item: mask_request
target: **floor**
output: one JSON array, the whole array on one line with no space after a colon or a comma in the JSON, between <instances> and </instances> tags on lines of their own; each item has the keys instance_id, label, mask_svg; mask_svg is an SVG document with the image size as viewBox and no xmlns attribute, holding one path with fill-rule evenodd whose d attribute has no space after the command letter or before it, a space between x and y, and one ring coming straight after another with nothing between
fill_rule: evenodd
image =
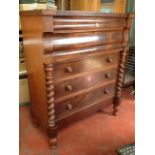
<instances>
[{"instance_id":1,"label":"floor","mask_svg":"<svg viewBox=\"0 0 155 155\"><path fill-rule=\"evenodd\" d=\"M105 109L103 113L97 113L92 116L74 124L67 128L59 132L58 138L59 146L58 150L60 155L117 155L115 151L118 148L126 144L133 143L134 141L134 99L131 93L131 88L129 87L123 91L123 103L120 107L120 111L118 116L111 115L112 107ZM28 106L20 106L20 155L52 155L52 151L48 148L48 137L38 128L33 128L30 117L29 108Z\"/></svg>"}]
</instances>

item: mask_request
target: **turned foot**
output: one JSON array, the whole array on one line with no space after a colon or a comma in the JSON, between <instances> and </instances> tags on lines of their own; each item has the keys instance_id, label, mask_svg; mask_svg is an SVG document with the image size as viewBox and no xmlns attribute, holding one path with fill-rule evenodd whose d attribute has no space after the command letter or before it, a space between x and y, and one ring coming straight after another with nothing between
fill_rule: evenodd
<instances>
[{"instance_id":1,"label":"turned foot","mask_svg":"<svg viewBox=\"0 0 155 155\"><path fill-rule=\"evenodd\" d=\"M50 148L52 149L56 149L57 147L57 138L50 138L49 142L50 144Z\"/></svg>"},{"instance_id":2,"label":"turned foot","mask_svg":"<svg viewBox=\"0 0 155 155\"><path fill-rule=\"evenodd\" d=\"M36 119L32 111L31 110L31 115L33 127L38 128L40 126L38 121Z\"/></svg>"},{"instance_id":3,"label":"turned foot","mask_svg":"<svg viewBox=\"0 0 155 155\"><path fill-rule=\"evenodd\" d=\"M113 115L116 116L118 115L118 112L119 108L117 107L113 107Z\"/></svg>"},{"instance_id":4,"label":"turned foot","mask_svg":"<svg viewBox=\"0 0 155 155\"><path fill-rule=\"evenodd\" d=\"M40 126L38 122L33 122L33 127L38 128L40 127L38 126Z\"/></svg>"},{"instance_id":5,"label":"turned foot","mask_svg":"<svg viewBox=\"0 0 155 155\"><path fill-rule=\"evenodd\" d=\"M33 127L35 128L39 128L40 124L33 118L32 121Z\"/></svg>"},{"instance_id":6,"label":"turned foot","mask_svg":"<svg viewBox=\"0 0 155 155\"><path fill-rule=\"evenodd\" d=\"M118 114L120 103L120 98L114 98L114 102L113 105L114 103L113 108L113 115L115 116L119 115Z\"/></svg>"},{"instance_id":7,"label":"turned foot","mask_svg":"<svg viewBox=\"0 0 155 155\"><path fill-rule=\"evenodd\" d=\"M96 112L102 113L103 111L103 109L100 109Z\"/></svg>"},{"instance_id":8,"label":"turned foot","mask_svg":"<svg viewBox=\"0 0 155 155\"><path fill-rule=\"evenodd\" d=\"M49 142L51 150L52 150L52 155L58 155L58 151L57 142L57 138L50 138Z\"/></svg>"}]
</instances>

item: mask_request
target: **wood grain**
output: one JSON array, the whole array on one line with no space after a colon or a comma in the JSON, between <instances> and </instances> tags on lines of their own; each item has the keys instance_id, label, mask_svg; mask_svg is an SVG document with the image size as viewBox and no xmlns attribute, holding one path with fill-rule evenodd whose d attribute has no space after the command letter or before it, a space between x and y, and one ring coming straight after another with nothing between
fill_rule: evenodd
<instances>
[{"instance_id":1,"label":"wood grain","mask_svg":"<svg viewBox=\"0 0 155 155\"><path fill-rule=\"evenodd\" d=\"M111 81L116 79L117 71L117 69L115 68L111 68L106 70L94 73L90 73L86 76L83 76L60 82L55 83L55 97L56 99L61 98L68 95L75 93L88 88L96 86L102 83L107 83L105 82ZM67 89L67 86L73 87L71 89Z\"/></svg>"},{"instance_id":2,"label":"wood grain","mask_svg":"<svg viewBox=\"0 0 155 155\"><path fill-rule=\"evenodd\" d=\"M104 56L100 55L97 56L87 57L84 59L79 59L65 62L56 64L54 66L54 70L57 72L54 72L54 76L56 80L57 79L68 77L75 75L76 75L90 71L92 71L96 69L100 69L112 66L113 65L118 65L119 59L119 54L117 53L113 54L109 54Z\"/></svg>"}]
</instances>

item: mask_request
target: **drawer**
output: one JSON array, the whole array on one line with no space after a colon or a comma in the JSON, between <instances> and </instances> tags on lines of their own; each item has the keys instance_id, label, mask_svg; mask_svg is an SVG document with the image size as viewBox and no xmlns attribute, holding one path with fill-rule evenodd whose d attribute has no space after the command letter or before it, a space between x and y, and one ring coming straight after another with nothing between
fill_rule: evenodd
<instances>
[{"instance_id":1,"label":"drawer","mask_svg":"<svg viewBox=\"0 0 155 155\"><path fill-rule=\"evenodd\" d=\"M51 54L54 52L52 51L59 52L70 51L74 50L78 50L92 47L92 48L105 45L108 44L122 43L123 39L123 32L119 30L120 31L110 31L98 32L90 33L92 32L82 33L75 33L63 34L63 35L59 33L54 34L52 33L44 33L43 38L44 55L45 54Z\"/></svg>"},{"instance_id":2,"label":"drawer","mask_svg":"<svg viewBox=\"0 0 155 155\"><path fill-rule=\"evenodd\" d=\"M103 55L91 56L84 59L76 60L63 63L55 64L54 67L54 71L55 69L54 75L55 79L59 79L68 77L73 75L82 73L94 70L95 69L103 68L108 67L113 65L118 64L119 58L119 54L117 53L113 53L111 54Z\"/></svg>"},{"instance_id":3,"label":"drawer","mask_svg":"<svg viewBox=\"0 0 155 155\"><path fill-rule=\"evenodd\" d=\"M97 87L99 85L103 85L107 83L105 82L109 82L112 81L116 79L117 69L117 68L112 67L114 68L110 68L103 71L94 72L89 73L86 75L71 79L72 80L66 80L61 82L55 83L55 97L56 99L64 97L68 95L75 94L73 93L78 93L79 91L86 90L93 87Z\"/></svg>"},{"instance_id":4,"label":"drawer","mask_svg":"<svg viewBox=\"0 0 155 155\"><path fill-rule=\"evenodd\" d=\"M91 104L95 104L97 101L102 100L103 100L108 97L112 97L114 95L115 89L115 83L111 83L109 84L101 87L89 92L76 96L72 98L59 103L56 103L55 107L56 109L56 116L59 118L65 115L67 115L73 113L82 108L86 107L90 105L91 107Z\"/></svg>"},{"instance_id":5,"label":"drawer","mask_svg":"<svg viewBox=\"0 0 155 155\"><path fill-rule=\"evenodd\" d=\"M63 16L63 18L59 16L55 16L53 19L53 27L55 34L56 32L59 33L76 32L91 31L95 29L102 30L104 27L104 29L117 28L123 28L125 25L125 17L119 18L108 17L104 18L98 17L88 17L90 18L83 16L82 18L82 16L74 18L70 16Z\"/></svg>"}]
</instances>

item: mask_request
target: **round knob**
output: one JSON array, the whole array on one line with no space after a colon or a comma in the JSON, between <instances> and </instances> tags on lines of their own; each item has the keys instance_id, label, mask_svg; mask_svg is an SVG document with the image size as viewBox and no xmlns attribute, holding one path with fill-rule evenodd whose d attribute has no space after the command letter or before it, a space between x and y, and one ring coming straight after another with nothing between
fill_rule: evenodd
<instances>
[{"instance_id":1,"label":"round knob","mask_svg":"<svg viewBox=\"0 0 155 155\"><path fill-rule=\"evenodd\" d=\"M73 89L72 85L68 85L70 84L66 85L65 89L68 91L71 91Z\"/></svg>"},{"instance_id":2,"label":"round knob","mask_svg":"<svg viewBox=\"0 0 155 155\"><path fill-rule=\"evenodd\" d=\"M107 79L111 78L111 77L110 73L106 73L105 76Z\"/></svg>"},{"instance_id":3,"label":"round knob","mask_svg":"<svg viewBox=\"0 0 155 155\"><path fill-rule=\"evenodd\" d=\"M73 67L69 66L65 68L65 72L70 73L72 72L72 68Z\"/></svg>"},{"instance_id":4,"label":"round knob","mask_svg":"<svg viewBox=\"0 0 155 155\"><path fill-rule=\"evenodd\" d=\"M109 92L108 88L107 90L106 88L104 91L104 94L108 94Z\"/></svg>"},{"instance_id":5,"label":"round knob","mask_svg":"<svg viewBox=\"0 0 155 155\"><path fill-rule=\"evenodd\" d=\"M68 110L72 110L73 108L72 104L67 104L67 108Z\"/></svg>"},{"instance_id":6,"label":"round knob","mask_svg":"<svg viewBox=\"0 0 155 155\"><path fill-rule=\"evenodd\" d=\"M112 58L108 57L106 60L107 62L112 63L113 62Z\"/></svg>"}]
</instances>

